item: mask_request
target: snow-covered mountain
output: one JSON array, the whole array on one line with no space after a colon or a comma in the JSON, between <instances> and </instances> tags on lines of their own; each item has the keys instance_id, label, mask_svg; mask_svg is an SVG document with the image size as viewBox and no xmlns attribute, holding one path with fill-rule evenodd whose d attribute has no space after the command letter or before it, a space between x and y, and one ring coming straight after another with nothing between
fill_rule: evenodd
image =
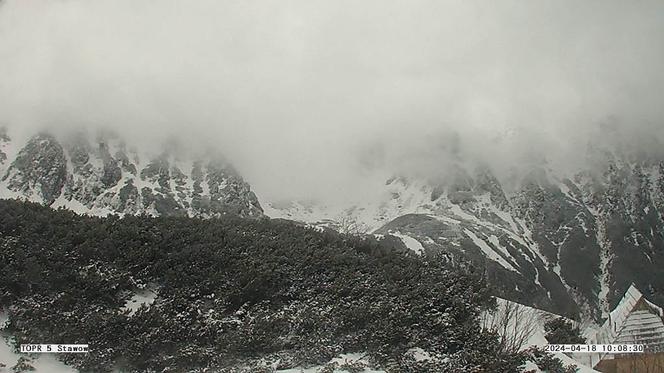
<instances>
[{"instance_id":1,"label":"snow-covered mountain","mask_svg":"<svg viewBox=\"0 0 664 373\"><path fill-rule=\"evenodd\" d=\"M263 215L261 206L249 186L231 166L218 155L209 153L195 154L179 149L176 143L172 142L150 150L137 148L137 144L129 144L119 137L108 133L91 135L85 131L56 136L44 132L25 139L14 139L4 129L0 134L0 198L20 198L46 204L55 208L64 207L78 212L97 215L118 214L140 214L178 216L215 217L230 214L246 217L258 217Z\"/></svg>"},{"instance_id":2,"label":"snow-covered mountain","mask_svg":"<svg viewBox=\"0 0 664 373\"><path fill-rule=\"evenodd\" d=\"M587 319L600 320L632 281L649 292L649 297L664 304L664 160L632 153L596 151L593 166L573 172L557 172L543 162L524 167L505 180L499 180L489 167L461 163L443 179L429 180L419 178L397 177L387 180L382 190L376 190L377 199L352 206L331 208L313 203L263 203L267 215L297 220L353 233L362 232L400 237L406 247L418 252L442 252L449 256L469 259L486 268L492 283L500 288L503 296L516 301L570 316L580 315Z\"/></svg>"},{"instance_id":3,"label":"snow-covered mountain","mask_svg":"<svg viewBox=\"0 0 664 373\"><path fill-rule=\"evenodd\" d=\"M246 217L266 216L295 220L346 232L389 235L419 255L442 253L453 258L460 257L486 268L490 280L506 298L568 316L578 315L598 322L632 281L657 303L664 303L664 159L637 152L595 150L593 166L572 172L560 172L542 162L521 167L508 178L500 177L488 166L459 161L442 177L392 177L367 200L345 206L328 206L312 202L287 201L283 203L260 202L249 186L229 164L213 152L185 150L173 142L146 150L111 134L91 134L83 132L67 135L38 134L24 139L0 132L0 197L25 199L89 214L137 214L214 217L230 214Z\"/></svg>"}]
</instances>

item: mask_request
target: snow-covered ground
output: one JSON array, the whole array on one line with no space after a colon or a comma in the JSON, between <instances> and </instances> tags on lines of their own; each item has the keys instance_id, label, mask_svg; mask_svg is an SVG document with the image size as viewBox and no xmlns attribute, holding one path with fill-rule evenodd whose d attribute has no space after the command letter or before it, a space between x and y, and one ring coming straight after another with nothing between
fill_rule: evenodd
<instances>
[{"instance_id":1,"label":"snow-covered ground","mask_svg":"<svg viewBox=\"0 0 664 373\"><path fill-rule=\"evenodd\" d=\"M31 355L15 353L10 344L10 337L5 334L3 330L9 320L7 312L0 309L0 362L6 366L5 370L9 372L21 356L27 357ZM32 356L36 357L35 360L30 363L35 369L35 373L77 373L74 369L57 360L53 354L33 354Z\"/></svg>"},{"instance_id":2,"label":"snow-covered ground","mask_svg":"<svg viewBox=\"0 0 664 373\"><path fill-rule=\"evenodd\" d=\"M139 291L132 295L132 297L127 301L122 309L123 311L128 310L130 315L134 314L142 305L149 307L154 301L157 296L157 292L155 289L147 288Z\"/></svg>"},{"instance_id":3,"label":"snow-covered ground","mask_svg":"<svg viewBox=\"0 0 664 373\"><path fill-rule=\"evenodd\" d=\"M511 322L507 329L507 333L511 334L519 332L522 324L526 320L533 320L532 329L525 341L522 347L523 351L531 346L543 347L549 344L545 337L544 323L551 318L559 316L552 313L498 298L499 312L509 304L517 309L511 312L518 312L522 319L516 326L514 322ZM564 365L576 365L578 369L578 373L600 373L585 364L581 357L578 361L564 354L555 354L555 357L561 360ZM330 361L330 363L336 362L340 364L346 362L367 362L363 354L344 354ZM278 370L279 373L317 373L325 366L313 366L315 367L301 368L301 367L283 370ZM425 351L419 348L413 348L408 352L412 353L416 360L425 360L430 358L429 354ZM543 372L532 362L528 362L523 369L538 372ZM380 371L365 369L363 373L384 373L384 371ZM346 371L337 369L333 372L341 373ZM488 315L484 315L484 319L492 317Z\"/></svg>"},{"instance_id":4,"label":"snow-covered ground","mask_svg":"<svg viewBox=\"0 0 664 373\"><path fill-rule=\"evenodd\" d=\"M397 237L403 242L405 246L419 255L420 255L424 254L425 250L421 243L417 240L407 235L395 232L390 232L390 234Z\"/></svg>"},{"instance_id":5,"label":"snow-covered ground","mask_svg":"<svg viewBox=\"0 0 664 373\"><path fill-rule=\"evenodd\" d=\"M349 363L354 363L358 362L363 363L368 363L364 355L357 353L352 354L343 354L338 357L331 360L330 363L336 363L340 364ZM315 367L303 368L295 368L283 370L278 370L275 372L282 373L317 373L325 366L313 366ZM361 373L386 373L382 370L374 370L366 368ZM339 370L337 369L333 371L336 373L347 372L346 370Z\"/></svg>"},{"instance_id":6,"label":"snow-covered ground","mask_svg":"<svg viewBox=\"0 0 664 373\"><path fill-rule=\"evenodd\" d=\"M37 357L30 363L35 369L34 373L74 373L78 372L74 369L57 360L53 354L32 354ZM9 345L6 339L2 338L0 341L0 362L6 365L7 372L16 364L18 360L22 355L29 356L26 354L15 353Z\"/></svg>"},{"instance_id":7,"label":"snow-covered ground","mask_svg":"<svg viewBox=\"0 0 664 373\"><path fill-rule=\"evenodd\" d=\"M529 320L534 320L532 331L524 344L521 349L525 349L531 346L543 347L549 344L545 337L544 323L550 318L559 316L548 312L523 305L503 299L498 298L498 314L509 305L516 307L516 311L521 315L521 325L525 324ZM597 371L586 365L589 362L574 359L564 354L560 353L554 355L566 365L575 364L578 368L578 373L597 373ZM523 329L511 322L507 330L508 335L513 335ZM530 363L525 367L540 372L534 364Z\"/></svg>"},{"instance_id":8,"label":"snow-covered ground","mask_svg":"<svg viewBox=\"0 0 664 373\"><path fill-rule=\"evenodd\" d=\"M532 333L522 347L527 348L533 345L542 347L548 344L545 338L544 323L548 318L557 316L547 312L498 298L499 307L506 307L506 305L514 305L521 313L522 317L535 320L534 326ZM58 361L53 354L36 355L35 360L31 363L35 368L37 373L76 373L74 369ZM8 320L7 312L0 311L0 361L9 369L14 365L22 355L13 351L10 343L10 337L2 335L2 330ZM157 293L155 289L145 289L135 293L125 306L132 314L143 304L149 305L155 300ZM343 354L329 361L340 365L346 363L367 363L365 354ZM598 372L585 365L583 361L574 359L564 354L555 354L565 365L573 364L578 366L578 373L596 373ZM316 373L325 366L316 366L305 368L301 367L276 371L280 373ZM417 360L424 360L430 358L427 352L419 348L415 348L410 351ZM384 371L365 368L362 373L385 373ZM518 326L511 325L507 329L508 333L513 333L519 330ZM528 363L525 368L540 372L533 363ZM334 371L340 373L346 371L338 369Z\"/></svg>"},{"instance_id":9,"label":"snow-covered ground","mask_svg":"<svg viewBox=\"0 0 664 373\"><path fill-rule=\"evenodd\" d=\"M6 325L9 321L8 313L4 310L0 308L0 331L4 329L7 325Z\"/></svg>"},{"instance_id":10,"label":"snow-covered ground","mask_svg":"<svg viewBox=\"0 0 664 373\"><path fill-rule=\"evenodd\" d=\"M502 266L507 269L511 271L518 272L513 266L502 257L490 246L483 240L479 238L476 234L471 231L467 229L462 230L472 241L476 246L480 248L487 258L497 262Z\"/></svg>"},{"instance_id":11,"label":"snow-covered ground","mask_svg":"<svg viewBox=\"0 0 664 373\"><path fill-rule=\"evenodd\" d=\"M392 178L386 183L378 183L374 194L359 201L348 201L340 205L309 201L310 202L296 201L281 202L261 200L260 202L265 214L272 218L283 218L335 228L335 223L343 231L343 225L352 223L354 228L364 233L372 233L387 223L400 216L412 213L432 213L434 209L434 204L431 200L432 187L423 181L409 181L403 178Z\"/></svg>"}]
</instances>

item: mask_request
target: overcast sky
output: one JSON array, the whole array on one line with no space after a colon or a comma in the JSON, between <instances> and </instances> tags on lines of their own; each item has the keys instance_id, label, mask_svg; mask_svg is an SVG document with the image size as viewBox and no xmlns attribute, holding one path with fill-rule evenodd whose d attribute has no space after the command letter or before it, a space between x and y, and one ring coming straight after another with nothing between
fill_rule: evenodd
<instances>
[{"instance_id":1,"label":"overcast sky","mask_svg":"<svg viewBox=\"0 0 664 373\"><path fill-rule=\"evenodd\" d=\"M21 128L64 125L109 126L149 141L171 132L218 144L264 198L346 196L358 180L401 170L442 168L449 148L459 149L464 158L486 158L495 163L510 164L532 150L565 164L579 156L575 151L589 141L597 141L600 128L612 127L618 138L628 132L655 139L663 133L664 104L664 1L402 0L328 0L235 0L5 0L0 7L0 122Z\"/></svg>"}]
</instances>

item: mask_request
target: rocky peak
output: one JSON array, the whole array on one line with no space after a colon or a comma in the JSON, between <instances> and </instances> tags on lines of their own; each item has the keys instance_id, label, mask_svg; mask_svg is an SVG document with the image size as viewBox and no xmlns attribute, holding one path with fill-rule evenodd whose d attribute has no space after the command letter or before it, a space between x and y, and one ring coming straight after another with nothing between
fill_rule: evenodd
<instances>
[{"instance_id":1,"label":"rocky peak","mask_svg":"<svg viewBox=\"0 0 664 373\"><path fill-rule=\"evenodd\" d=\"M67 162L63 148L55 138L48 134L38 134L30 139L26 145L21 149L2 179L8 189L24 195L42 200L46 204L51 205L59 196L65 184L67 176Z\"/></svg>"},{"instance_id":2,"label":"rocky peak","mask_svg":"<svg viewBox=\"0 0 664 373\"><path fill-rule=\"evenodd\" d=\"M3 197L25 198L53 206L70 208L79 212L103 215L112 213L125 214L178 215L182 216L217 217L228 214L250 217L262 217L262 209L250 187L233 168L219 156L204 158L194 153L186 154L179 150L175 152L172 144L155 153L133 150L117 135L105 133L94 136L86 132L76 132L57 137L49 134L39 134L29 139L26 144L10 144L20 149L14 159L7 159L7 170L2 177ZM4 150L1 142L12 143L7 135L6 140L0 139L0 151Z\"/></svg>"},{"instance_id":3,"label":"rocky peak","mask_svg":"<svg viewBox=\"0 0 664 373\"><path fill-rule=\"evenodd\" d=\"M385 184L385 192L375 191L384 199L339 209L292 204L283 210L271 204L268 215L299 220L312 224L333 227L343 226L368 227L366 231L380 236L391 235L403 240L406 247L415 239L427 254L441 252L453 257L460 257L486 267L488 276L503 297L567 315L599 320L617 299L621 290L632 282L643 288L651 289L652 299L664 303L664 185L664 163L651 157L622 156L614 151L591 167L568 173L553 170L546 162L536 162L528 167L521 167L518 173L505 182L496 177L490 168L484 166L459 168L442 178L423 179L403 177L392 178Z\"/></svg>"},{"instance_id":4,"label":"rocky peak","mask_svg":"<svg viewBox=\"0 0 664 373\"><path fill-rule=\"evenodd\" d=\"M2 127L0 127L0 165L4 165L6 162L8 157L6 151L6 149L11 140L7 133L7 132L6 128Z\"/></svg>"}]
</instances>

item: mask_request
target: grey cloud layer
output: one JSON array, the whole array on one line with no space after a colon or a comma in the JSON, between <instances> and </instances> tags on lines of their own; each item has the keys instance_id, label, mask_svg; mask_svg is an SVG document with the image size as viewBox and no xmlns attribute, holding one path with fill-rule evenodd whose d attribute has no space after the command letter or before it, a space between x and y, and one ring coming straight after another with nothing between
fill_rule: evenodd
<instances>
[{"instance_id":1,"label":"grey cloud layer","mask_svg":"<svg viewBox=\"0 0 664 373\"><path fill-rule=\"evenodd\" d=\"M497 163L511 163L533 150L566 164L580 158L576 152L609 126L618 139L632 134L651 139L662 135L664 72L664 3L657 1L402 1L280 1L6 0L0 7L0 122L20 127L81 125L108 126L147 140L174 133L213 143L223 149L260 193L271 198L346 196L357 187L358 174L369 179L368 167L387 173L404 169L438 170L441 144L456 143L465 156L489 159Z\"/></svg>"}]
</instances>

